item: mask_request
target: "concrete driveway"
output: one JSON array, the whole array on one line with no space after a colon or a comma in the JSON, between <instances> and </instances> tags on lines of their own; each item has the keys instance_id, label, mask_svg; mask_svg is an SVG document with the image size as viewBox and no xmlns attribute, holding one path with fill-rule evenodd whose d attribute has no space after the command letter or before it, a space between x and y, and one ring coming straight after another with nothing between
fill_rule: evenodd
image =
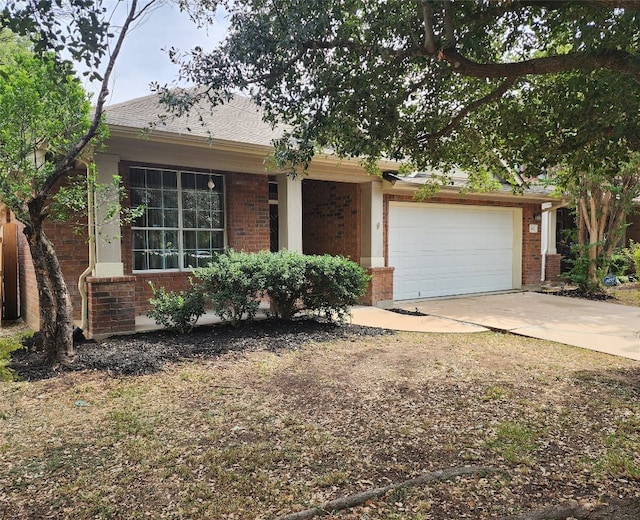
<instances>
[{"instance_id":1,"label":"concrete driveway","mask_svg":"<svg viewBox=\"0 0 640 520\"><path fill-rule=\"evenodd\" d=\"M430 316L472 324L487 328L508 331L520 335L549 340L633 359L640 360L640 308L574 298L549 295L533 292L469 296L457 298L395 302L397 307L412 310L417 309Z\"/></svg>"}]
</instances>

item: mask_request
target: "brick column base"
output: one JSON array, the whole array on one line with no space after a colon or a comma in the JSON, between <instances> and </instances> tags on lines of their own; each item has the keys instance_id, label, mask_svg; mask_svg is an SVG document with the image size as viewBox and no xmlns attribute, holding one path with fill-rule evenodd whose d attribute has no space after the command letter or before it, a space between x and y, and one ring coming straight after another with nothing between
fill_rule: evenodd
<instances>
[{"instance_id":1,"label":"brick column base","mask_svg":"<svg viewBox=\"0 0 640 520\"><path fill-rule=\"evenodd\" d=\"M546 254L545 281L554 282L560 281L561 269L561 263L562 255L558 254Z\"/></svg>"},{"instance_id":2,"label":"brick column base","mask_svg":"<svg viewBox=\"0 0 640 520\"><path fill-rule=\"evenodd\" d=\"M88 336L92 338L98 338L116 334L135 333L135 276L122 276L103 278L91 277L87 278L88 310Z\"/></svg>"},{"instance_id":3,"label":"brick column base","mask_svg":"<svg viewBox=\"0 0 640 520\"><path fill-rule=\"evenodd\" d=\"M366 268L367 273L372 277L367 291L361 302L365 305L375 306L381 302L393 300L393 277L394 267L372 267L370 268Z\"/></svg>"}]
</instances>

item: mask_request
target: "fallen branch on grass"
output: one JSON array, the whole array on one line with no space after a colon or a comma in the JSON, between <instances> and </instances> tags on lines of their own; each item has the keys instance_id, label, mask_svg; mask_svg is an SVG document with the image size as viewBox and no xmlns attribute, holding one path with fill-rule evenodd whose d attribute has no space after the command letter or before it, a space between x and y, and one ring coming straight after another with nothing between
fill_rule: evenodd
<instances>
[{"instance_id":1,"label":"fallen branch on grass","mask_svg":"<svg viewBox=\"0 0 640 520\"><path fill-rule=\"evenodd\" d=\"M500 520L564 520L569 517L579 517L577 516L586 510L576 501L571 501L563 504L547 508L528 512L501 518Z\"/></svg>"},{"instance_id":2,"label":"fallen branch on grass","mask_svg":"<svg viewBox=\"0 0 640 520\"><path fill-rule=\"evenodd\" d=\"M569 518L580 520L635 520L640 518L640 498L633 498L631 499L621 499L612 500L604 504L581 504L576 501L572 501L552 507L528 512L501 518L501 520L565 520Z\"/></svg>"},{"instance_id":3,"label":"fallen branch on grass","mask_svg":"<svg viewBox=\"0 0 640 520\"><path fill-rule=\"evenodd\" d=\"M400 488L422 485L435 481L447 480L459 476L480 473L489 473L502 472L502 470L490 467L480 467L470 466L468 467L457 467L440 470L411 479L398 483L392 484L339 498L325 503L321 505L281 517L276 520L307 520L318 516L322 516L346 509L355 507L363 504L369 500L380 497L393 490Z\"/></svg>"}]
</instances>

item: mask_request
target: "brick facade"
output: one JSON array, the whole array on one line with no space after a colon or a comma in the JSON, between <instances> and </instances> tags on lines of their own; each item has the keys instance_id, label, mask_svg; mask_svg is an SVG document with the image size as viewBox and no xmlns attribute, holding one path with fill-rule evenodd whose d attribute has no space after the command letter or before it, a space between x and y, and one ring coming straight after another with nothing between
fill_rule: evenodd
<instances>
[{"instance_id":1,"label":"brick facade","mask_svg":"<svg viewBox=\"0 0 640 520\"><path fill-rule=\"evenodd\" d=\"M377 267L375 268L367 268L367 273L371 276L371 280L367 292L363 298L362 303L365 305L369 305L374 306L380 303L393 300L393 277L394 267Z\"/></svg>"},{"instance_id":2,"label":"brick facade","mask_svg":"<svg viewBox=\"0 0 640 520\"><path fill-rule=\"evenodd\" d=\"M360 215L360 192L359 185L339 182L319 181L305 179L302 184L303 208L303 253L308 254L322 254L341 255L359 263L361 254L360 245L361 228Z\"/></svg>"},{"instance_id":3,"label":"brick facade","mask_svg":"<svg viewBox=\"0 0 640 520\"><path fill-rule=\"evenodd\" d=\"M88 300L88 335L94 338L98 338L120 333L127 333L135 330L135 320L136 278L132 276L122 276L124 277L101 278L88 277L86 281Z\"/></svg>"},{"instance_id":4,"label":"brick facade","mask_svg":"<svg viewBox=\"0 0 640 520\"><path fill-rule=\"evenodd\" d=\"M546 254L545 275L545 281L552 282L557 282L561 280L561 273L562 275L561 265L562 255L558 254Z\"/></svg>"},{"instance_id":5,"label":"brick facade","mask_svg":"<svg viewBox=\"0 0 640 520\"><path fill-rule=\"evenodd\" d=\"M302 184L303 208L303 251L308 254L326 254L341 255L356 261L360 260L362 248L361 211L361 193L359 184L305 179ZM190 271L132 273L131 228L125 225L122 229L121 246L124 276L112 278L88 278L87 283L89 298L89 335L98 336L132 331L135 327L135 316L145 313L150 307L148 301L151 296L150 281L169 290L184 290L188 288ZM231 248L252 252L270 249L269 193L268 176L225 172L214 172L224 175L226 203L226 245ZM463 197L453 198L437 197L429 201L434 203L508 207L522 208L522 285L539 284L542 265L540 249L541 231L534 214L539 211L539 204L469 200ZM78 277L88 265L88 248L85 235L78 235L71 224L47 223L46 231L55 246L71 296L74 310L74 319L79 320L81 315L81 301L77 286ZM20 253L20 285L23 318L36 328L39 318L37 287L25 237L19 232L21 244ZM372 278L364 303L373 305L393 298L393 266L367 269ZM388 218L390 201L415 202L411 195L384 195L384 257L388 265ZM546 267L548 278L559 275L559 255L548 255ZM120 173L127 188L129 168L135 164L122 161L120 165ZM171 169L181 169L171 166L144 164L134 165ZM531 225L538 225L538 231L533 233Z\"/></svg>"}]
</instances>

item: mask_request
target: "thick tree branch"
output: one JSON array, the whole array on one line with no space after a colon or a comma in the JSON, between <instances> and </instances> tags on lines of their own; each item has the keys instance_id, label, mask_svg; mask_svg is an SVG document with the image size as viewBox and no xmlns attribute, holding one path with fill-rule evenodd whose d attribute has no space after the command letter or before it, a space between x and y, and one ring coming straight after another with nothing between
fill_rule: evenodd
<instances>
[{"instance_id":1,"label":"thick tree branch","mask_svg":"<svg viewBox=\"0 0 640 520\"><path fill-rule=\"evenodd\" d=\"M424 37L424 49L428 55L432 56L436 54L436 45L433 20L433 10L429 0L423 0L423 15Z\"/></svg>"},{"instance_id":2,"label":"thick tree branch","mask_svg":"<svg viewBox=\"0 0 640 520\"><path fill-rule=\"evenodd\" d=\"M579 70L594 70L604 68L631 75L640 79L640 60L635 56L625 51L617 50L607 50L597 54L589 54L576 52L509 63L478 63L466 58L455 49L442 49L439 56L450 64L454 72L466 76L489 79L494 78L520 77L527 75L541 75Z\"/></svg>"},{"instance_id":3,"label":"thick tree branch","mask_svg":"<svg viewBox=\"0 0 640 520\"><path fill-rule=\"evenodd\" d=\"M452 131L465 119L467 115L484 105L488 104L500 98L512 87L517 78L507 78L500 86L490 93L483 97L476 100L460 110L456 116L444 127L437 132L420 136L418 140L421 142L432 142L447 135Z\"/></svg>"},{"instance_id":4,"label":"thick tree branch","mask_svg":"<svg viewBox=\"0 0 640 520\"><path fill-rule=\"evenodd\" d=\"M455 47L456 43L455 30L454 19L453 6L451 0L445 0L444 5L444 20L446 43L446 47L451 48Z\"/></svg>"}]
</instances>

